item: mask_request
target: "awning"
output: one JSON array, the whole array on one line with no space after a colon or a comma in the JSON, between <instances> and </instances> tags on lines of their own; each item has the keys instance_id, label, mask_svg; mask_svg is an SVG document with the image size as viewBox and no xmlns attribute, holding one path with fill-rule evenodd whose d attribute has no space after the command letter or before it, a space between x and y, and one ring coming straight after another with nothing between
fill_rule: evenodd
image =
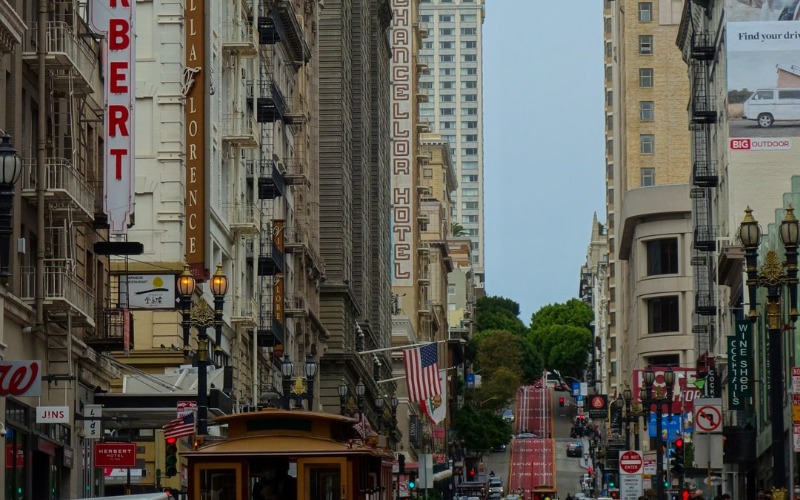
<instances>
[{"instance_id":1,"label":"awning","mask_svg":"<svg viewBox=\"0 0 800 500\"><path fill-rule=\"evenodd\" d=\"M450 478L453 474L452 469L446 469L444 470L434 474L433 477L434 481L438 481Z\"/></svg>"}]
</instances>

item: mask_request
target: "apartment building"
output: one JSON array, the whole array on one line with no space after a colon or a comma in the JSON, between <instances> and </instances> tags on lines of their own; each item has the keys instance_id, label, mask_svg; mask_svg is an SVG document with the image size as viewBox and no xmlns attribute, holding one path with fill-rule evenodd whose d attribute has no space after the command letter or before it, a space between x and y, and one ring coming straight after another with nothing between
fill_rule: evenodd
<instances>
[{"instance_id":1,"label":"apartment building","mask_svg":"<svg viewBox=\"0 0 800 500\"><path fill-rule=\"evenodd\" d=\"M765 3L761 9L742 1L711 2L688 1L683 12L677 44L688 67L690 93L687 102L692 128L692 187L695 248L701 251L704 279L697 291L706 295L712 313L698 329L706 338L700 348L706 371L723 375L717 395L723 398L724 463L716 464L726 478L724 488L738 498L755 495L757 488L783 487L791 489L799 483L789 467L791 424L785 398L779 400L784 416L782 429L775 421L770 390L775 380L784 379L778 392L786 394L789 374L778 377L768 369L779 365L769 360L774 351L768 347L768 328L763 305L768 301L762 289L754 303L749 296L744 276L744 250L737 233L749 207L765 233L758 251L757 269L762 270L769 250L775 251L778 262L785 261L784 248L777 234L788 207L799 203L795 162L798 130L786 105L797 86L797 69L789 60L800 47L792 37L783 35L798 28L797 6L782 2ZM783 370L793 364L786 354L796 342L790 322L780 319L783 325L780 335L783 340ZM743 334L746 341L761 348L741 356L728 341ZM742 360L747 361L747 380L770 380L766 383L746 383L742 395ZM754 322L747 319L750 309L756 312ZM784 303L781 307L786 310L797 305ZM785 457L780 465L777 457Z\"/></svg>"},{"instance_id":2,"label":"apartment building","mask_svg":"<svg viewBox=\"0 0 800 500\"><path fill-rule=\"evenodd\" d=\"M483 174L483 116L482 39L485 5L483 0L420 0L420 26L427 34L420 48L420 63L426 66L420 74L420 92L428 95L427 101L420 104L420 120L427 123L449 141L459 186L454 200L454 222L460 224L472 242L472 262L477 286L482 289L485 278Z\"/></svg>"},{"instance_id":3,"label":"apartment building","mask_svg":"<svg viewBox=\"0 0 800 500\"><path fill-rule=\"evenodd\" d=\"M590 387L594 388L597 394L609 394L609 387L605 378L596 376L600 373L609 373L608 360L604 354L610 350L602 344L610 339L607 334L608 323L606 315L608 310L608 259L607 234L605 225L599 222L595 212L592 220L590 241L587 250L586 262L581 269L578 297L591 307L594 313L593 333L594 337L590 363L585 378Z\"/></svg>"},{"instance_id":4,"label":"apartment building","mask_svg":"<svg viewBox=\"0 0 800 500\"><path fill-rule=\"evenodd\" d=\"M602 309L595 316L608 318L605 324L595 328L600 348L598 377L608 394L621 393L628 385L637 399L643 369L651 365L657 369L670 366L687 372L693 370L696 358L693 330L695 308L693 275L691 209L689 182L691 164L688 122L684 109L674 101L688 97L688 83L684 75L686 67L674 45L684 0L632 1L608 1L604 3L606 115L606 211L608 249L607 272L607 303L594 304ZM679 397L686 389L686 377L681 375L675 393ZM645 444L644 452L653 455L656 447ZM679 404L676 412L688 411Z\"/></svg>"}]
</instances>

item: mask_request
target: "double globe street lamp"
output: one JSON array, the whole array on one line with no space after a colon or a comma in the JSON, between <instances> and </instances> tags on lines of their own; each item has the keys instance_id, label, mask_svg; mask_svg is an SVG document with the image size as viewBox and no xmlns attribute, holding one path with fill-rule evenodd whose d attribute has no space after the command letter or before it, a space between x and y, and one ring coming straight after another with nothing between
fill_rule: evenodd
<instances>
[{"instance_id":1,"label":"double globe street lamp","mask_svg":"<svg viewBox=\"0 0 800 500\"><path fill-rule=\"evenodd\" d=\"M671 367L667 367L663 375L665 390L663 393L654 387L655 379L655 373L651 367L647 367L644 372L644 392L640 391L643 409L648 415L652 406L655 405L656 427L656 482L657 500L665 500L664 467L664 457L662 453L662 445L664 441L662 435L663 430L662 415L668 413L671 420L672 416L673 392L675 381L675 374ZM662 408L667 406L667 411L663 413Z\"/></svg>"},{"instance_id":2,"label":"double globe street lamp","mask_svg":"<svg viewBox=\"0 0 800 500\"><path fill-rule=\"evenodd\" d=\"M783 333L784 329L781 299L784 286L788 289L788 310L789 322L793 323L797 320L798 246L800 242L800 225L790 204L785 210L785 215L779 227L779 236L785 250L785 263L780 263L777 254L774 250L768 250L760 271L758 267L758 250L763 234L761 228L748 206L745 212L745 216L739 228L739 238L745 250L745 256L749 302L748 318L754 323L758 316L756 309L757 299L757 290L760 286L766 290L766 325L768 330L770 413L772 432L772 452L773 462L772 485L779 498L787 498L786 486L787 482L786 449L783 403L784 399L784 378Z\"/></svg>"},{"instance_id":3,"label":"double globe street lamp","mask_svg":"<svg viewBox=\"0 0 800 500\"><path fill-rule=\"evenodd\" d=\"M307 402L307 408L310 412L313 408L313 387L318 367L318 364L312 354L308 354L304 367L304 371L306 386L305 392L299 391L295 395L296 405L302 409L302 400L304 395ZM283 406L285 410L291 410L292 388L292 380L294 373L294 364L290 359L289 355L285 354L281 364L283 399Z\"/></svg>"},{"instance_id":4,"label":"double globe street lamp","mask_svg":"<svg viewBox=\"0 0 800 500\"><path fill-rule=\"evenodd\" d=\"M214 298L214 310L212 312L204 300L193 306L192 298L196 288L196 282L187 265L177 281L178 293L181 301L184 356L188 358L190 353L189 340L191 326L195 327L197 331L197 356L198 378L197 409L197 433L201 436L207 435L208 427L208 396L207 369L209 362L209 338L206 331L209 326L215 326L215 351L221 354L222 324L224 298L228 290L229 282L222 269L220 264L210 281L210 288Z\"/></svg>"},{"instance_id":5,"label":"double globe street lamp","mask_svg":"<svg viewBox=\"0 0 800 500\"><path fill-rule=\"evenodd\" d=\"M10 267L10 237L13 231L12 222L14 191L14 186L19 178L22 170L22 164L16 150L10 141L12 136L2 133L0 144L0 277L6 278L11 276Z\"/></svg>"}]
</instances>

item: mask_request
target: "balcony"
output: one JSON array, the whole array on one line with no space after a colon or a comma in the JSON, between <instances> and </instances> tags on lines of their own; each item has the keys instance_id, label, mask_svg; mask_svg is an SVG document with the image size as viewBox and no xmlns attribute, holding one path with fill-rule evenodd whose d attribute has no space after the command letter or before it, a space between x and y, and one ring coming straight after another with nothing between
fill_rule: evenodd
<instances>
[{"instance_id":1,"label":"balcony","mask_svg":"<svg viewBox=\"0 0 800 500\"><path fill-rule=\"evenodd\" d=\"M257 331L257 345L261 348L271 348L284 343L284 326L276 320L271 312L265 314Z\"/></svg>"},{"instance_id":2,"label":"balcony","mask_svg":"<svg viewBox=\"0 0 800 500\"><path fill-rule=\"evenodd\" d=\"M296 69L310 60L311 52L306 41L301 25L296 15L291 0L262 0L259 4L259 16L258 20L259 32L259 41L263 44L273 44L283 41Z\"/></svg>"},{"instance_id":3,"label":"balcony","mask_svg":"<svg viewBox=\"0 0 800 500\"><path fill-rule=\"evenodd\" d=\"M317 253L310 238L310 235L302 225L289 226L284 228L284 248L286 252L296 254L305 260L306 265L310 268L309 273L313 270L313 274L320 276L324 275L325 269L321 258Z\"/></svg>"},{"instance_id":4,"label":"balcony","mask_svg":"<svg viewBox=\"0 0 800 500\"><path fill-rule=\"evenodd\" d=\"M257 272L259 276L272 276L278 273L282 273L284 269L284 256L273 242L271 241L261 245L261 251L258 258Z\"/></svg>"},{"instance_id":5,"label":"balcony","mask_svg":"<svg viewBox=\"0 0 800 500\"><path fill-rule=\"evenodd\" d=\"M307 169L307 163L304 157L295 157L283 163L285 170L283 174L283 179L290 185L305 185L309 184L309 181Z\"/></svg>"},{"instance_id":6,"label":"balcony","mask_svg":"<svg viewBox=\"0 0 800 500\"><path fill-rule=\"evenodd\" d=\"M90 326L95 327L94 312L94 296L91 290L79 280L75 274L76 263L71 259L44 259L44 307L55 316L64 315L61 319L66 320L66 313L71 314L72 325ZM27 266L22 268L21 299L31 305L36 298L35 279L35 267Z\"/></svg>"},{"instance_id":7,"label":"balcony","mask_svg":"<svg viewBox=\"0 0 800 500\"><path fill-rule=\"evenodd\" d=\"M252 80L247 83L247 99L255 102L256 112L256 119L258 123L271 123L279 120L283 120L285 115L288 111L287 103L277 83L272 79L264 80Z\"/></svg>"},{"instance_id":8,"label":"balcony","mask_svg":"<svg viewBox=\"0 0 800 500\"><path fill-rule=\"evenodd\" d=\"M306 298L303 295L297 294L295 296L291 297L286 296L285 301L284 312L287 317L301 316L305 314L307 310Z\"/></svg>"},{"instance_id":9,"label":"balcony","mask_svg":"<svg viewBox=\"0 0 800 500\"><path fill-rule=\"evenodd\" d=\"M72 30L66 22L58 21L48 21L45 38L46 52L45 61L48 73L48 78L59 88L73 91L80 94L86 94L94 92L91 83L93 77L97 77L99 56L92 51L87 39L79 38ZM22 55L24 60L30 62L29 66L34 72L38 71L38 23L32 23L30 28L25 32Z\"/></svg>"},{"instance_id":10,"label":"balcony","mask_svg":"<svg viewBox=\"0 0 800 500\"><path fill-rule=\"evenodd\" d=\"M258 304L255 300L251 298L235 297L233 300L233 307L231 315L231 322L233 323L254 326L257 324L258 313L259 309Z\"/></svg>"},{"instance_id":11,"label":"balcony","mask_svg":"<svg viewBox=\"0 0 800 500\"><path fill-rule=\"evenodd\" d=\"M255 57L258 53L258 46L256 42L256 33L251 23L241 22L233 22L223 23L222 30L222 46L224 50L230 53L247 57Z\"/></svg>"},{"instance_id":12,"label":"balcony","mask_svg":"<svg viewBox=\"0 0 800 500\"><path fill-rule=\"evenodd\" d=\"M76 209L71 212L72 217L84 221L90 221L94 219L94 209L95 193L83 176L75 169L70 161L64 158L47 158L45 165L45 196L49 204L63 204L65 208ZM37 185L37 164L35 160L24 160L23 165L23 171L21 179L21 196L35 204L37 197L36 193Z\"/></svg>"},{"instance_id":13,"label":"balcony","mask_svg":"<svg viewBox=\"0 0 800 500\"><path fill-rule=\"evenodd\" d=\"M285 185L283 177L272 160L251 160L247 162L249 175L257 176L258 195L258 199L274 199L279 196L282 196L285 191Z\"/></svg>"},{"instance_id":14,"label":"balcony","mask_svg":"<svg viewBox=\"0 0 800 500\"><path fill-rule=\"evenodd\" d=\"M693 59L706 61L713 60L715 55L715 39L716 37L714 32L700 32L692 34L691 52L691 56Z\"/></svg>"},{"instance_id":15,"label":"balcony","mask_svg":"<svg viewBox=\"0 0 800 500\"><path fill-rule=\"evenodd\" d=\"M227 216L229 224L232 230L239 234L254 234L258 233L261 219L261 212L257 206L253 203L234 203L226 206Z\"/></svg>"},{"instance_id":16,"label":"balcony","mask_svg":"<svg viewBox=\"0 0 800 500\"><path fill-rule=\"evenodd\" d=\"M86 344L98 352L121 351L126 348L125 333L127 329L129 335L127 348L134 349L134 330L133 326L134 320L129 311L119 308L108 308L103 311L103 327L88 335L85 339Z\"/></svg>"},{"instance_id":17,"label":"balcony","mask_svg":"<svg viewBox=\"0 0 800 500\"><path fill-rule=\"evenodd\" d=\"M701 187L716 187L718 184L718 178L716 165L716 161L703 158L698 158L694 161L692 176L692 182L694 186Z\"/></svg>"},{"instance_id":18,"label":"balcony","mask_svg":"<svg viewBox=\"0 0 800 500\"><path fill-rule=\"evenodd\" d=\"M715 248L716 227L710 224L698 223L694 230L694 249L701 251L713 251Z\"/></svg>"},{"instance_id":19,"label":"balcony","mask_svg":"<svg viewBox=\"0 0 800 500\"><path fill-rule=\"evenodd\" d=\"M430 283L430 272L428 266L423 266L420 270L417 275L417 281L419 284L426 285Z\"/></svg>"},{"instance_id":20,"label":"balcony","mask_svg":"<svg viewBox=\"0 0 800 500\"><path fill-rule=\"evenodd\" d=\"M236 112L221 115L221 130L222 140L233 143L245 148L256 148L259 144L258 140L257 127L255 120L249 113L241 112Z\"/></svg>"}]
</instances>

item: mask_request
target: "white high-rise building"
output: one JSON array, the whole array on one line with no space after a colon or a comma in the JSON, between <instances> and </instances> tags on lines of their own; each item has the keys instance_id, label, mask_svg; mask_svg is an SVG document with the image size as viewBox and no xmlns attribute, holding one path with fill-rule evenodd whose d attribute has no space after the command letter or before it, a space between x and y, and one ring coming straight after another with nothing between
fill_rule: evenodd
<instances>
[{"instance_id":1,"label":"white high-rise building","mask_svg":"<svg viewBox=\"0 0 800 500\"><path fill-rule=\"evenodd\" d=\"M461 226L471 241L475 283L481 288L485 280L484 263L483 137L482 60L482 28L484 17L484 0L420 0L420 27L428 33L422 42L420 62L428 66L421 71L420 91L429 95L428 101L420 104L420 120L429 122L450 144L454 168L457 174L458 188L452 206L453 221Z\"/></svg>"}]
</instances>

